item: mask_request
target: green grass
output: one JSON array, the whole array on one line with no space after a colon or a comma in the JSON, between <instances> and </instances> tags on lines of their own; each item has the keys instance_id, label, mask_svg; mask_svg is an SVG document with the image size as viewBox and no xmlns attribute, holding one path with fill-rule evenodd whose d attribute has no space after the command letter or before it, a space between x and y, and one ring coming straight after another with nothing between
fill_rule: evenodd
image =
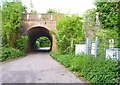
<instances>
[{"instance_id":1,"label":"green grass","mask_svg":"<svg viewBox=\"0 0 120 85\"><path fill-rule=\"evenodd\" d=\"M110 83L120 83L120 81L119 81L116 79L118 75L118 73L116 69L116 66L117 62L111 59L109 59L107 60L102 57L99 57L95 58L92 56L87 56L83 54L77 56L75 55L60 55L53 52L50 52L50 55L55 59L61 63L67 68L76 73L78 73L78 76L82 76L83 77L92 83L101 85L102 83L102 85Z\"/></svg>"}]
</instances>

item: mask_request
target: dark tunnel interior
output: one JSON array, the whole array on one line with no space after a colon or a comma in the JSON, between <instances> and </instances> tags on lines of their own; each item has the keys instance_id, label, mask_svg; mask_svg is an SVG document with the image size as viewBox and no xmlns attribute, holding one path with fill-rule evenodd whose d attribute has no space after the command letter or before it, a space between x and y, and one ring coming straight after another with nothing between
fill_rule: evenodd
<instances>
[{"instance_id":1,"label":"dark tunnel interior","mask_svg":"<svg viewBox=\"0 0 120 85\"><path fill-rule=\"evenodd\" d=\"M43 52L47 51L47 52L52 50L52 37L49 32L49 30L43 27L35 27L31 28L31 29L27 31L28 39L29 37L29 41L28 44L29 42L29 47L31 51L45 51ZM41 37L43 37L43 36L48 38L49 39L51 43L50 42L51 46L50 44L50 49L46 50L42 49L43 50L37 49L36 44L36 40Z\"/></svg>"}]
</instances>

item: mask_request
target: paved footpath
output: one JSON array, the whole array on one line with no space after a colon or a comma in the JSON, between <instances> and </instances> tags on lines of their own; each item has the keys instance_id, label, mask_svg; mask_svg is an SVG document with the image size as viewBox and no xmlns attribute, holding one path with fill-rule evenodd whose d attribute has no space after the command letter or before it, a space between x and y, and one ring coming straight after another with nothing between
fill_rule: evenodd
<instances>
[{"instance_id":1,"label":"paved footpath","mask_svg":"<svg viewBox=\"0 0 120 85\"><path fill-rule=\"evenodd\" d=\"M0 63L0 83L83 83L80 79L76 77L73 73L69 71L63 66L55 60L50 57L49 54L50 53L43 53L39 52L41 53L33 53L29 54L25 57L17 59L11 61L3 62L5 63Z\"/></svg>"}]
</instances>

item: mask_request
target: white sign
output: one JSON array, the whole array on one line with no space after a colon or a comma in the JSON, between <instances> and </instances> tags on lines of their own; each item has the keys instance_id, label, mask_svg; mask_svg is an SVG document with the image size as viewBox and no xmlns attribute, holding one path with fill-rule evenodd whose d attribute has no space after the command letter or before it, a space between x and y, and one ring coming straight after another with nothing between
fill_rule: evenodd
<instances>
[{"instance_id":1,"label":"white sign","mask_svg":"<svg viewBox=\"0 0 120 85\"><path fill-rule=\"evenodd\" d=\"M86 54L87 53L86 50L86 44L76 44L75 49L75 54L79 54L84 53Z\"/></svg>"},{"instance_id":2,"label":"white sign","mask_svg":"<svg viewBox=\"0 0 120 85\"><path fill-rule=\"evenodd\" d=\"M109 48L114 48L114 39L109 39Z\"/></svg>"},{"instance_id":3,"label":"white sign","mask_svg":"<svg viewBox=\"0 0 120 85\"><path fill-rule=\"evenodd\" d=\"M116 60L120 60L120 49L116 48L109 48L111 49L106 49L106 56L104 56L108 59L111 58Z\"/></svg>"},{"instance_id":4,"label":"white sign","mask_svg":"<svg viewBox=\"0 0 120 85\"><path fill-rule=\"evenodd\" d=\"M91 50L91 54L94 55L95 55L95 43L92 43Z\"/></svg>"}]
</instances>

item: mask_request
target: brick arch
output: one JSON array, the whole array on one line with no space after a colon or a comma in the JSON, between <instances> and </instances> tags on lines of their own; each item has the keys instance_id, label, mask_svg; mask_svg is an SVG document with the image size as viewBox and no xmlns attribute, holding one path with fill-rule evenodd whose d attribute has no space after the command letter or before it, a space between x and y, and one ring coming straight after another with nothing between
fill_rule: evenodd
<instances>
[{"instance_id":1,"label":"brick arch","mask_svg":"<svg viewBox=\"0 0 120 85\"><path fill-rule=\"evenodd\" d=\"M23 35L27 33L29 29L30 30L31 30L35 27L40 27L45 28L49 31L52 30L56 30L56 21L62 18L63 16L64 18L64 15L58 14L59 15L55 14L38 14L40 13L36 14L24 13L26 14L22 14L22 21L20 30L20 34ZM57 50L56 47L56 43L55 39L53 35L51 35L52 37L52 51L56 51ZM28 51L26 52L28 52L30 48L29 49L29 45L26 44L26 48Z\"/></svg>"},{"instance_id":2,"label":"brick arch","mask_svg":"<svg viewBox=\"0 0 120 85\"><path fill-rule=\"evenodd\" d=\"M55 46L54 38L50 33L49 29L48 29L44 27L39 26L35 26L33 27L28 30L27 30L25 35L28 35L29 39L28 43L29 51L34 50L35 50L36 46L35 43L38 38L44 36L48 38L50 40L51 44L50 50L47 51L49 51L53 50L54 51L56 49Z\"/></svg>"},{"instance_id":3,"label":"brick arch","mask_svg":"<svg viewBox=\"0 0 120 85\"><path fill-rule=\"evenodd\" d=\"M33 27L27 31L27 34L29 38L29 41L31 49L34 49L36 47L35 44L35 43L38 38L43 36L48 37L49 41L50 39L51 44L50 51L52 48L52 37L50 33L49 34L49 30L43 27L37 26L38 27Z\"/></svg>"}]
</instances>

